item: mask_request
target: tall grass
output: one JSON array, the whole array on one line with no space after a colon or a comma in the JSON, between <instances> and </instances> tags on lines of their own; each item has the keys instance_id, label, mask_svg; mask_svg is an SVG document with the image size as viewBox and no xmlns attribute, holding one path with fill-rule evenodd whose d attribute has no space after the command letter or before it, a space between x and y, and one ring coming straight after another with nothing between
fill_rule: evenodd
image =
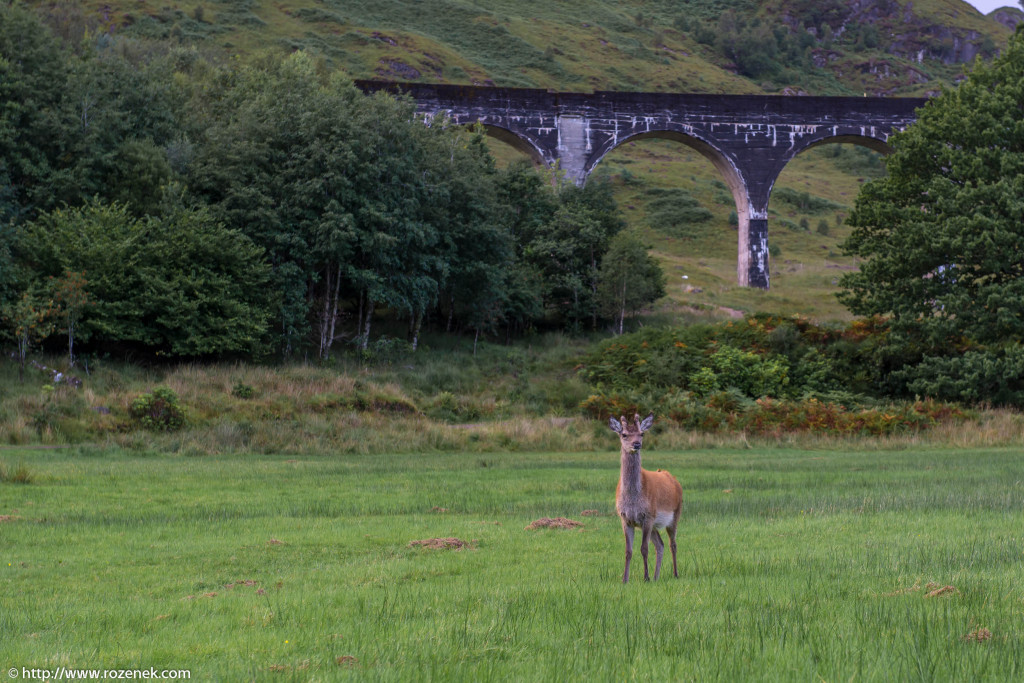
<instances>
[{"instance_id":1,"label":"tall grass","mask_svg":"<svg viewBox=\"0 0 1024 683\"><path fill-rule=\"evenodd\" d=\"M30 468L23 462L19 462L16 464L10 464L3 460L0 460L0 483L30 484L33 480L34 476Z\"/></svg>"},{"instance_id":2,"label":"tall grass","mask_svg":"<svg viewBox=\"0 0 1024 683\"><path fill-rule=\"evenodd\" d=\"M579 406L592 391L574 370L589 341L554 335L511 346L481 344L475 356L470 342L445 338L429 339L425 349L369 363L347 356L326 365L183 364L153 367L113 363L94 363L82 389L49 386L44 375L29 375L22 385L14 363L0 363L0 444L45 446L85 444L195 455L244 452L302 454L333 452L354 454L523 451L607 451L607 425L585 416ZM656 419L657 448L760 448L775 445L821 448L853 447L870 450L947 444L965 448L1013 445L1024 443L1024 417L1012 410L979 410L973 418L892 437L840 437L816 433L771 437L732 433L689 432ZM173 390L189 414L187 428L167 433L148 432L129 412L133 400L162 386Z\"/></svg>"}]
</instances>

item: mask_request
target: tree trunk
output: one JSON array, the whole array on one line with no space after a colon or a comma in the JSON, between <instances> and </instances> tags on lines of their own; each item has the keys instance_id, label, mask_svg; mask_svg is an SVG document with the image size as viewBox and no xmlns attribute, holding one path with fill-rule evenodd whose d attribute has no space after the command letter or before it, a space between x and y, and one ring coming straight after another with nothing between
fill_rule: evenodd
<instances>
[{"instance_id":1,"label":"tree trunk","mask_svg":"<svg viewBox=\"0 0 1024 683\"><path fill-rule=\"evenodd\" d=\"M19 383L24 383L24 373L28 342L27 335L22 335L18 340L19 373Z\"/></svg>"},{"instance_id":2,"label":"tree trunk","mask_svg":"<svg viewBox=\"0 0 1024 683\"><path fill-rule=\"evenodd\" d=\"M574 333L578 333L580 330L580 314L581 312L579 308L579 289L575 285L573 288L573 298L574 304L573 306L575 319L574 320Z\"/></svg>"},{"instance_id":3,"label":"tree trunk","mask_svg":"<svg viewBox=\"0 0 1024 683\"><path fill-rule=\"evenodd\" d=\"M323 308L319 325L319 332L320 340L318 357L321 361L326 360L329 354L330 342L328 336L328 331L330 327L330 309L331 273L329 269L326 274L326 280L324 284L323 299Z\"/></svg>"},{"instance_id":4,"label":"tree trunk","mask_svg":"<svg viewBox=\"0 0 1024 683\"><path fill-rule=\"evenodd\" d=\"M364 305L365 291L361 289L359 296L359 305L356 323L356 337L359 338L362 332L363 323Z\"/></svg>"},{"instance_id":5,"label":"tree trunk","mask_svg":"<svg viewBox=\"0 0 1024 683\"><path fill-rule=\"evenodd\" d=\"M449 298L449 309L446 327L446 333L451 333L452 329L453 318L454 312L454 293Z\"/></svg>"},{"instance_id":6,"label":"tree trunk","mask_svg":"<svg viewBox=\"0 0 1024 683\"><path fill-rule=\"evenodd\" d=\"M341 270L340 263L337 267L335 277L335 286L333 294L332 309L328 345L328 352L332 346L336 335L336 327L338 318L338 314L340 294Z\"/></svg>"},{"instance_id":7,"label":"tree trunk","mask_svg":"<svg viewBox=\"0 0 1024 683\"><path fill-rule=\"evenodd\" d=\"M366 351L368 347L368 343L374 306L374 301L368 294L366 304L366 316L361 343L361 350Z\"/></svg>"},{"instance_id":8,"label":"tree trunk","mask_svg":"<svg viewBox=\"0 0 1024 683\"><path fill-rule=\"evenodd\" d=\"M74 367L75 361L73 353L74 335L75 322L69 319L68 324L69 359L69 368Z\"/></svg>"},{"instance_id":9,"label":"tree trunk","mask_svg":"<svg viewBox=\"0 0 1024 683\"><path fill-rule=\"evenodd\" d=\"M422 320L423 316L422 312L417 312L414 316L414 322L411 346L414 353L416 351L418 344L418 340L421 328Z\"/></svg>"},{"instance_id":10,"label":"tree trunk","mask_svg":"<svg viewBox=\"0 0 1024 683\"><path fill-rule=\"evenodd\" d=\"M623 279L621 303L620 313L619 320L619 333L620 337L623 333L624 325L624 320L626 308L626 287L625 276Z\"/></svg>"}]
</instances>

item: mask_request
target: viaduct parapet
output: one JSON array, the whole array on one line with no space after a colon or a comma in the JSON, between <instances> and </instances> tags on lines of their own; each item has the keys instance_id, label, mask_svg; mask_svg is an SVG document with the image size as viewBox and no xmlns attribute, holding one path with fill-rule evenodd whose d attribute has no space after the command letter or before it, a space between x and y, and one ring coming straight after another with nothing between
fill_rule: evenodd
<instances>
[{"instance_id":1,"label":"viaduct parapet","mask_svg":"<svg viewBox=\"0 0 1024 683\"><path fill-rule=\"evenodd\" d=\"M490 134L529 155L535 162L560 167L573 182L582 185L600 160L623 142L645 138L668 138L694 148L714 164L733 194L739 219L737 278L739 285L769 289L768 208L772 187L785 165L803 150L826 143L854 143L888 154L890 135L916 120L916 110L928 100L915 98L771 96L620 92L566 93L534 89L357 81L363 91L383 90L408 94L416 101L418 110L427 117L446 116L457 125L481 123Z\"/></svg>"}]
</instances>

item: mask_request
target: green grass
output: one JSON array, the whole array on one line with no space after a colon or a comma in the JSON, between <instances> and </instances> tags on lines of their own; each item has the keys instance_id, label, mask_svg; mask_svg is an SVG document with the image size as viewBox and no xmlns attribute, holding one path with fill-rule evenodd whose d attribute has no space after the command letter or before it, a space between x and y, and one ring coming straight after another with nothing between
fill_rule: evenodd
<instances>
[{"instance_id":1,"label":"green grass","mask_svg":"<svg viewBox=\"0 0 1024 683\"><path fill-rule=\"evenodd\" d=\"M0 662L9 667L189 668L194 680L623 680L1010 680L1020 677L1024 653L1022 558L1024 551L1024 464L1018 449L873 451L737 450L659 451L655 431L645 465L670 469L684 484L684 512L679 534L680 578L621 586L623 542L612 502L618 463L610 433L606 452L579 454L464 454L283 457L246 454L196 458L96 449L0 451L0 460L23 462L33 475L31 484L0 484ZM584 522L583 530L524 530L531 520L559 515ZM409 547L410 541L457 536L473 546L459 551ZM932 598L927 593L947 585L954 590Z\"/></svg>"}]
</instances>

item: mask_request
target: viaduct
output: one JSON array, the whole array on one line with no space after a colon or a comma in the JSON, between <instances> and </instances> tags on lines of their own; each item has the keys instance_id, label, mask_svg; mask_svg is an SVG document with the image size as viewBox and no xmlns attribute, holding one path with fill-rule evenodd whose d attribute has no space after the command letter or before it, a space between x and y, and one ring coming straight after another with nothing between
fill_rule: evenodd
<instances>
[{"instance_id":1,"label":"viaduct","mask_svg":"<svg viewBox=\"0 0 1024 683\"><path fill-rule=\"evenodd\" d=\"M710 160L731 190L739 219L737 275L739 285L769 289L768 208L772 187L785 165L801 151L827 143L854 143L884 153L892 151L887 143L891 134L908 126L927 100L912 98L771 96L621 92L565 93L531 89L357 81L357 85L366 92L381 90L406 93L415 100L419 112L428 117L446 115L457 125L481 123L489 134L526 153L538 164L558 165L573 182L582 185L599 161L621 143L646 138L666 138L688 145Z\"/></svg>"}]
</instances>

